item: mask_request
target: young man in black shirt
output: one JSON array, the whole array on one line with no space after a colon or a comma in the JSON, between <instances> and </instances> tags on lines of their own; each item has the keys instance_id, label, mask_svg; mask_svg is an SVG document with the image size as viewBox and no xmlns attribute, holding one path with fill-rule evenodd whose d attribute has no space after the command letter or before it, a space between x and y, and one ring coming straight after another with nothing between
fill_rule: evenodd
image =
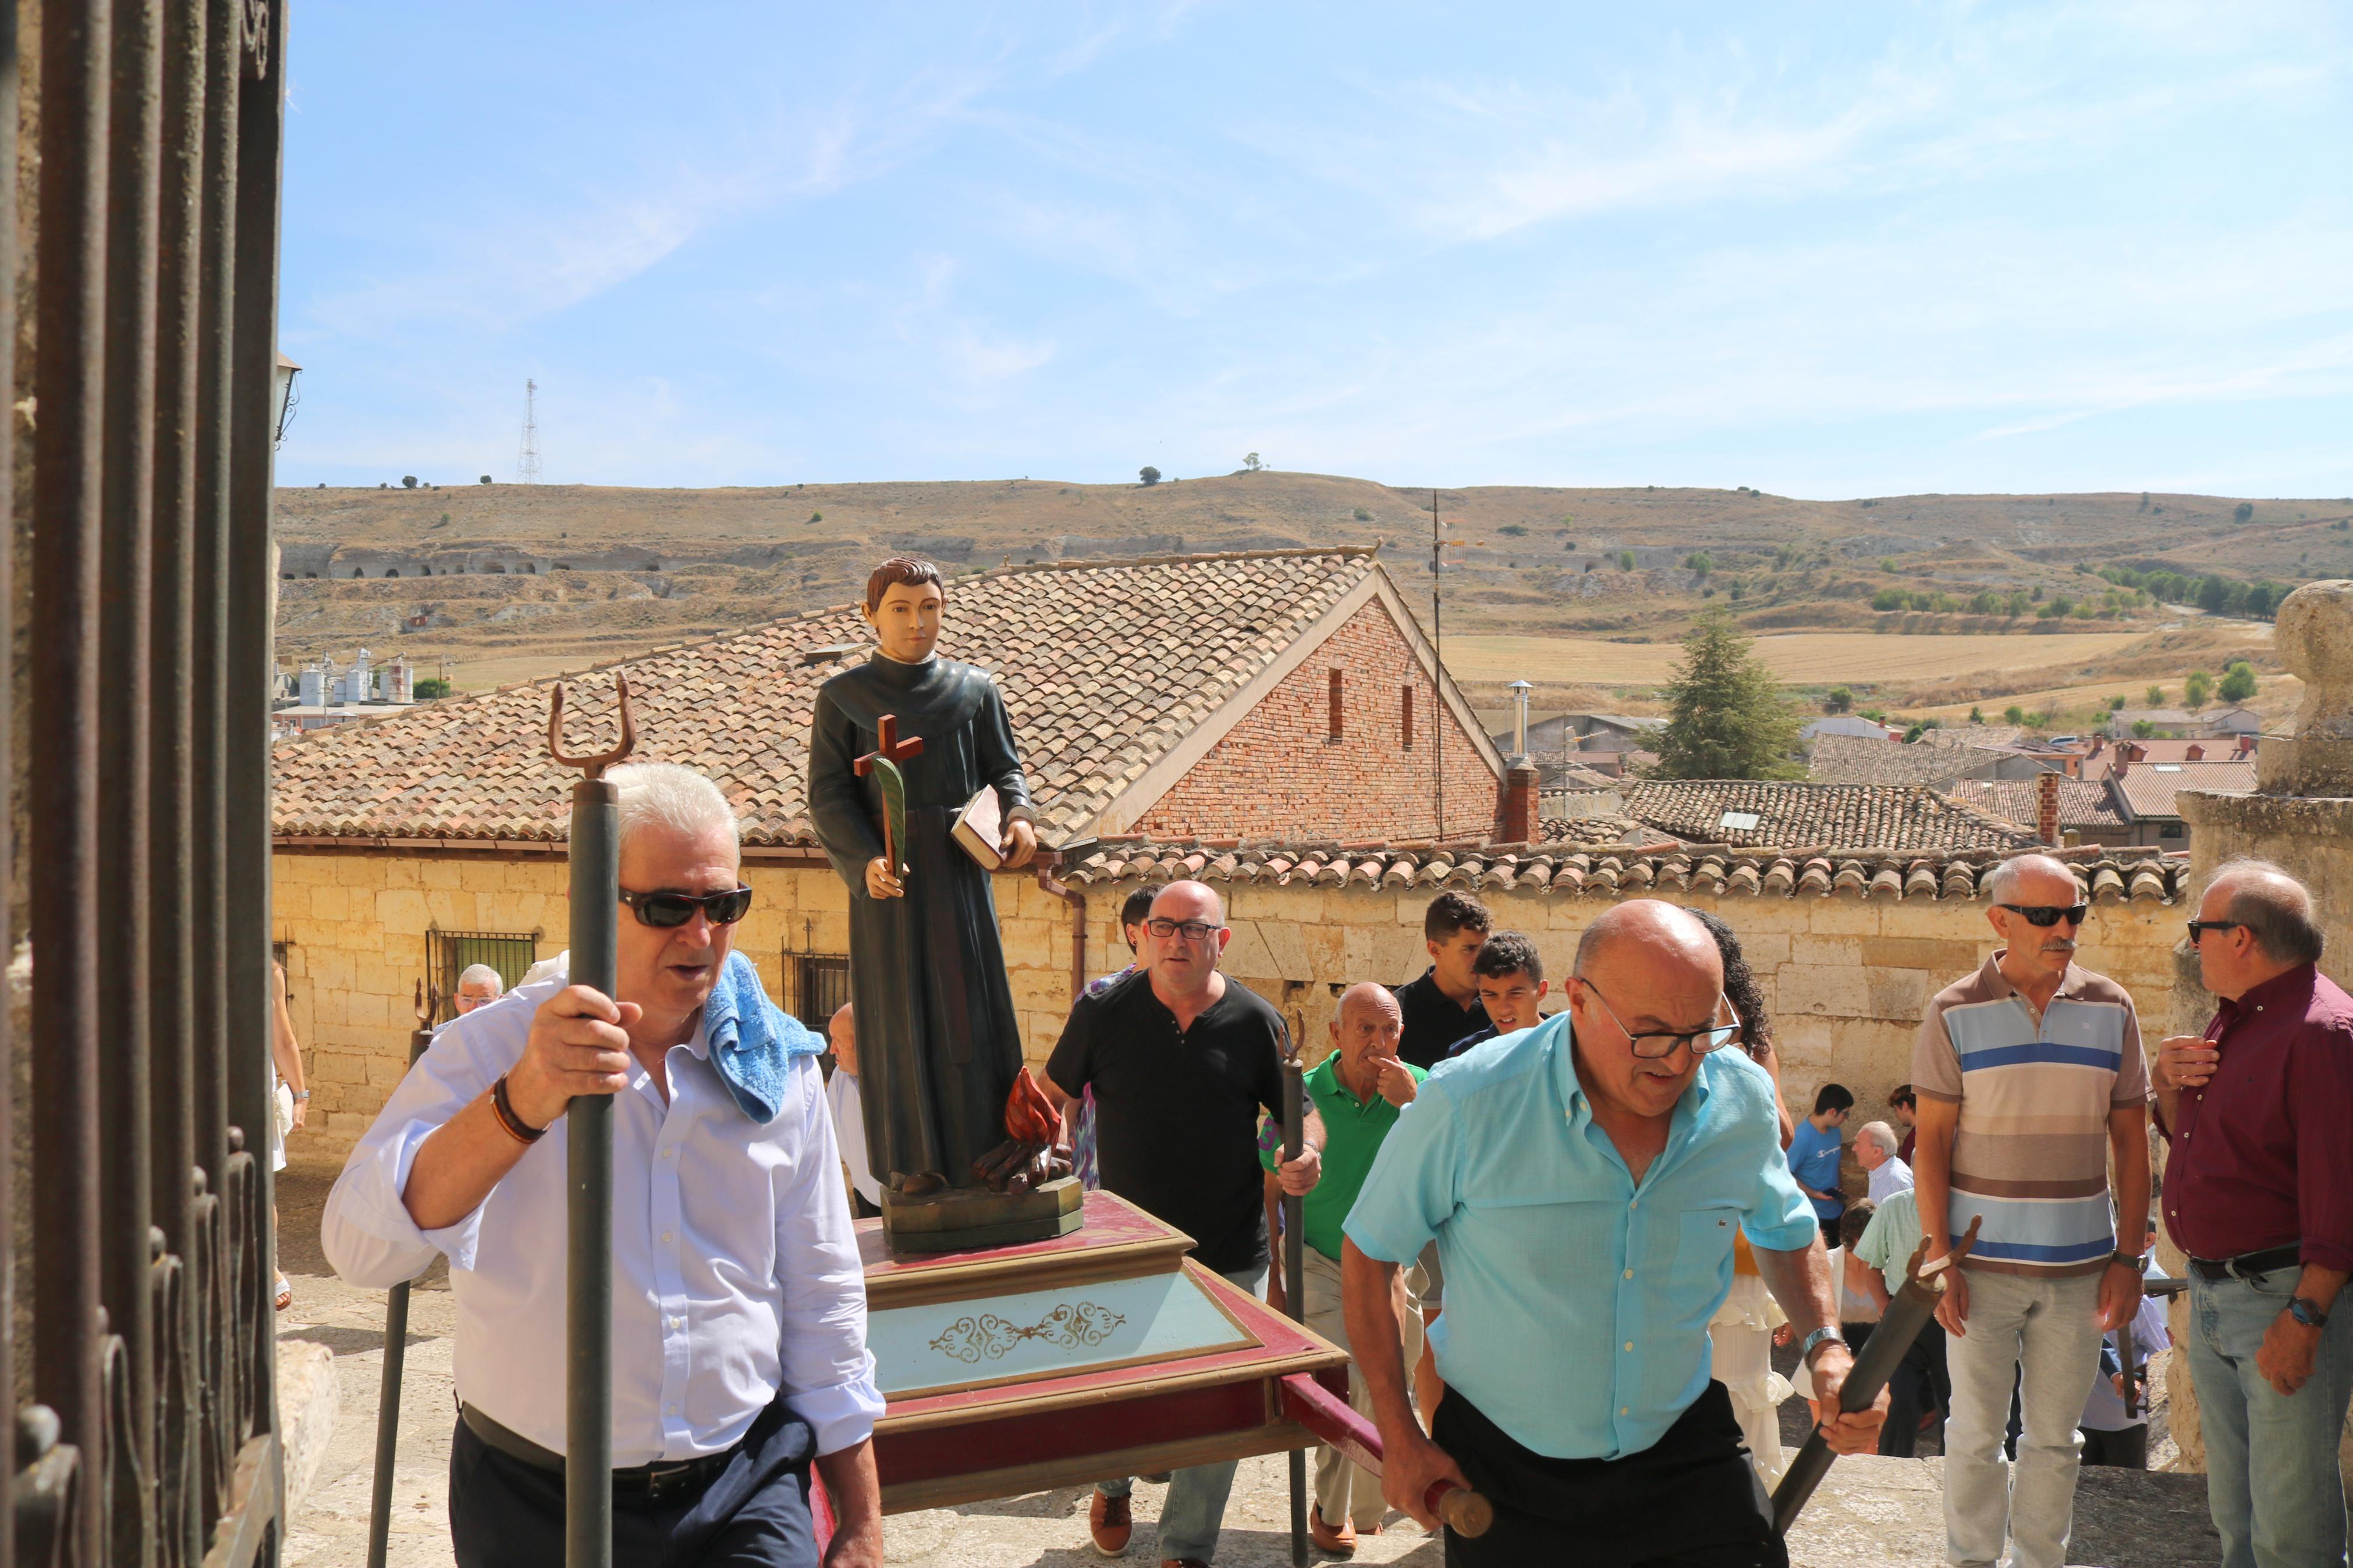
<instances>
[{"instance_id":1,"label":"young man in black shirt","mask_svg":"<svg viewBox=\"0 0 2353 1568\"><path fill-rule=\"evenodd\" d=\"M1425 944L1433 963L1421 978L1394 988L1403 1014L1403 1030L1398 1052L1401 1060L1427 1070L1445 1059L1457 1042L1491 1027L1491 1022L1478 997L1478 982L1472 964L1493 927L1493 915L1480 900L1462 892L1446 891L1434 898L1425 910Z\"/></svg>"},{"instance_id":2,"label":"young man in black shirt","mask_svg":"<svg viewBox=\"0 0 2353 1568\"><path fill-rule=\"evenodd\" d=\"M1255 1297L1264 1295L1269 1258L1256 1139L1259 1110L1281 1117L1285 1031L1280 1016L1262 998L1219 973L1218 961L1230 935L1219 896L1201 882L1179 881L1161 890L1150 907L1138 972L1078 1001L1047 1067L1047 1092L1066 1105L1092 1089L1101 1184L1195 1238L1194 1257ZM1164 1504L1159 1532L1163 1565L1211 1563L1236 1466L1229 1461L1176 1471ZM1110 1556L1124 1552L1132 1527L1128 1480L1098 1483L1090 1522L1096 1547ZM1323 1129L1311 1110L1304 1124L1303 1155L1276 1172L1285 1192L1304 1194L1319 1177Z\"/></svg>"}]
</instances>

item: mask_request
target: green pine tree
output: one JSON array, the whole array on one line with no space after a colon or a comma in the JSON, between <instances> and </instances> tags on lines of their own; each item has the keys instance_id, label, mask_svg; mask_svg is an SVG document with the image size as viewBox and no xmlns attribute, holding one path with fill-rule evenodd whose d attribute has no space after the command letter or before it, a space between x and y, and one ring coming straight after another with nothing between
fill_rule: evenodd
<instances>
[{"instance_id":1,"label":"green pine tree","mask_svg":"<svg viewBox=\"0 0 2353 1568\"><path fill-rule=\"evenodd\" d=\"M1683 640L1684 657L1665 688L1670 717L1658 742L1657 777L1698 779L1767 779L1802 776L1794 758L1799 720L1771 673L1754 654L1752 639L1739 630L1724 609L1704 611Z\"/></svg>"}]
</instances>

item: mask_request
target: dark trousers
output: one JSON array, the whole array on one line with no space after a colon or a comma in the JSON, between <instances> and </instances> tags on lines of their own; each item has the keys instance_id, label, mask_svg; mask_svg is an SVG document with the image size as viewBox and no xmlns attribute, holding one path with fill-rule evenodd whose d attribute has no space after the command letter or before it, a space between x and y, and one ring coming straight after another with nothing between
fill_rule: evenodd
<instances>
[{"instance_id":1,"label":"dark trousers","mask_svg":"<svg viewBox=\"0 0 2353 1568\"><path fill-rule=\"evenodd\" d=\"M2148 1425L2142 1423L2120 1429L2109 1430L2081 1428L2083 1442L2081 1461L2083 1465L2146 1469L2147 1462Z\"/></svg>"},{"instance_id":2,"label":"dark trousers","mask_svg":"<svg viewBox=\"0 0 2353 1568\"><path fill-rule=\"evenodd\" d=\"M1771 1529L1769 1501L1753 1469L1727 1394L1722 1384L1713 1382L1651 1448L1614 1460L1551 1458L1530 1451L1498 1428L1453 1387L1437 1407L1433 1438L1494 1507L1494 1526L1476 1541L1446 1531L1447 1568L1527 1568L1528 1564L1575 1562L1581 1568L1788 1568L1785 1546Z\"/></svg>"},{"instance_id":3,"label":"dark trousers","mask_svg":"<svg viewBox=\"0 0 2353 1568\"><path fill-rule=\"evenodd\" d=\"M1881 1432L1878 1452L1884 1456L1914 1458L1923 1414L1948 1407L1950 1377L1947 1367L1945 1331L1933 1320L1926 1325L1889 1380L1890 1409Z\"/></svg>"},{"instance_id":4,"label":"dark trousers","mask_svg":"<svg viewBox=\"0 0 2353 1568\"><path fill-rule=\"evenodd\" d=\"M809 1504L813 1435L808 1425L788 1413L781 1394L756 1419L725 1468L700 1494L664 1499L658 1504L617 1489L613 1510L614 1568L815 1568L819 1562ZM563 1568L565 1558L565 1478L490 1447L460 1419L452 1446L448 1508L456 1561L460 1568Z\"/></svg>"}]
</instances>

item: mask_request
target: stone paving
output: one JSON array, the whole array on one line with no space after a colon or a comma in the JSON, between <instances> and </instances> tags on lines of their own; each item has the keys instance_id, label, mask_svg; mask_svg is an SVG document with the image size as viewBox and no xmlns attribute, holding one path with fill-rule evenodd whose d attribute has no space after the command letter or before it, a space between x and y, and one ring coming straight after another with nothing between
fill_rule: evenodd
<instances>
[{"instance_id":1,"label":"stone paving","mask_svg":"<svg viewBox=\"0 0 2353 1568\"><path fill-rule=\"evenodd\" d=\"M290 1568L361 1568L364 1563L383 1359L384 1293L348 1287L327 1271L317 1245L317 1219L333 1170L296 1165L280 1177L283 1261L295 1290L294 1307L281 1319L281 1337L322 1343L335 1355L342 1414L313 1486L292 1521L284 1560ZM1927 1568L1942 1563L1941 1459L1863 1458L1840 1461L1790 1540L1797 1568ZM388 1560L393 1568L446 1568L452 1563L444 1503L453 1406L451 1362L454 1308L439 1267L413 1289ZM1073 1568L1103 1562L1088 1541L1084 1489L1063 1489L886 1519L887 1560L906 1568ZM2086 1470L2079 1493L2073 1563L2103 1568L2203 1568L2219 1561L2200 1475ZM1287 1465L1279 1455L1241 1465L1218 1557L1221 1568L1284 1568L1289 1563ZM1439 1568L1441 1546L1400 1516L1382 1534L1361 1542L1356 1563ZM1166 1489L1139 1481L1134 1491L1138 1528L1126 1562L1149 1566L1156 1561L1151 1528ZM1784 1430L1802 1431L1801 1404L1785 1411Z\"/></svg>"}]
</instances>

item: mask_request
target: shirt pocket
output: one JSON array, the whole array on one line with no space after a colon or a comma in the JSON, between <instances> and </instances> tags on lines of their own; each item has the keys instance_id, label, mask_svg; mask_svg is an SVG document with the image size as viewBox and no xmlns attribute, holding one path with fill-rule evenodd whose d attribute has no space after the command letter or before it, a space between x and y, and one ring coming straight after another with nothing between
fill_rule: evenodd
<instances>
[{"instance_id":1,"label":"shirt pocket","mask_svg":"<svg viewBox=\"0 0 2353 1568\"><path fill-rule=\"evenodd\" d=\"M1707 1310L1701 1319L1711 1316L1730 1286L1735 1237L1741 1215L1736 1208L1719 1206L1684 1210L1679 1216L1674 1256L1670 1267L1669 1279L1674 1300L1696 1310L1703 1303Z\"/></svg>"}]
</instances>

